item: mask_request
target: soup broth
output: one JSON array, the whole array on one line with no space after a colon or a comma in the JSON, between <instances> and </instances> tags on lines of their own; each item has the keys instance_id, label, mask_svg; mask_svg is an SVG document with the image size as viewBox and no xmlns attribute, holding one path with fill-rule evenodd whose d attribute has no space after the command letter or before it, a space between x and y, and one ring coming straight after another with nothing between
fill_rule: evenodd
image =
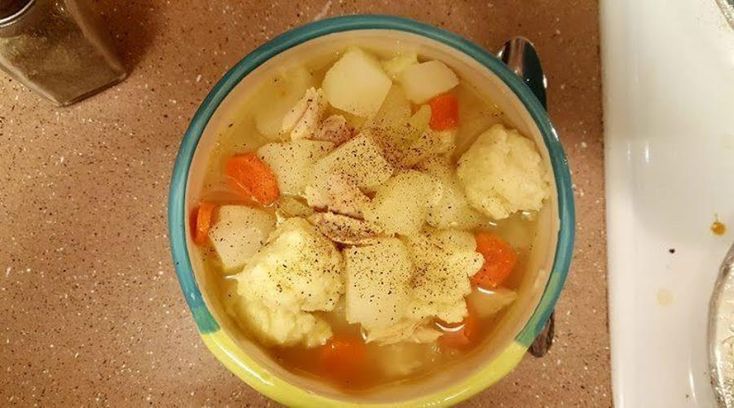
<instances>
[{"instance_id":1,"label":"soup broth","mask_svg":"<svg viewBox=\"0 0 734 408\"><path fill-rule=\"evenodd\" d=\"M221 130L210 156L198 207L191 216L191 229L203 257L206 277L239 335L260 345L279 365L296 374L321 380L348 392L364 392L382 385L419 379L446 368L486 344L527 280L539 271L528 269L528 259L537 231L537 214L548 198L549 176L533 142L516 132L491 99L458 77L452 85L450 68L416 55L346 49L341 53L304 62L264 80L253 97L242 101L238 115ZM330 249L314 263L333 256L335 268L307 278L328 277L330 285L344 288L318 289L325 299L322 305L312 305L310 287L300 309L288 309L280 314L251 306L293 307L290 297L302 299L295 295L263 290L255 296L247 293L250 286L256 293L261 284L255 279L268 279L277 273L265 268L275 258L287 272L294 268L287 256L273 250L280 244L286 250L298 251L298 245L279 243L291 235L310 242L329 242ZM399 330L377 319L351 302L350 296L375 296L374 292L358 290L357 276L368 272L351 270L370 248L381 246L407 255L410 276L402 283L381 283L379 289L392 293L398 285L410 300L380 301L375 304L404 305L407 311L388 310L410 328ZM365 134L376 144L381 159L391 171L375 183L350 163L344 197L359 196L346 204L316 188L320 166ZM270 145L294 146L302 139L319 148L308 154L308 170L286 149L286 166L263 153ZM415 307L417 292L434 296L438 278L452 293L467 285L460 297L439 307L430 300ZM373 280L382 280L385 273L397 273L402 258L374 257ZM430 270L438 265L450 272L466 264L465 282ZM475 163L486 153L490 156L489 174L477 174ZM355 160L374 172L375 158L358 155ZM272 172L270 187L267 180L247 180L262 170ZM352 74L368 84L350 83L346 90L340 89ZM513 185L542 186L540 190L513 191ZM380 74L389 79L387 93L374 91L382 85ZM257 210L233 218L234 207ZM435 188L409 189L428 179ZM351 101L350 88L369 102ZM501 172L506 165L509 182L490 172ZM484 202L481 193L486 190L498 195ZM322 131L334 116L335 132ZM237 158L244 169L237 173L232 159ZM471 239L469 250L459 246L466 237ZM416 82L408 77L412 73L426 78ZM315 268L306 268L293 274L309 274ZM295 126L285 125L289 117L296 117ZM278 320L284 316L296 316L292 322ZM343 182L330 180L325 189ZM292 164L296 177L286 174ZM393 201L412 203L395 207ZM322 107L312 108L319 98ZM278 325L288 326L276 333Z\"/></svg>"}]
</instances>

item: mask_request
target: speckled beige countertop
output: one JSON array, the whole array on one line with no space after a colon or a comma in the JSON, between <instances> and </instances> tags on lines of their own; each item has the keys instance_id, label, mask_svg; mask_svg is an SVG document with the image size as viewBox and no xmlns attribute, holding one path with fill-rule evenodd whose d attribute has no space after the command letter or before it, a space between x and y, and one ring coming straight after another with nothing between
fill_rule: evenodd
<instances>
[{"instance_id":1,"label":"speckled beige countertop","mask_svg":"<svg viewBox=\"0 0 734 408\"><path fill-rule=\"evenodd\" d=\"M557 309L556 343L545 359L526 358L508 378L463 405L467 407L611 407L606 291L601 108L597 3L591 0L505 1L366 1L318 0L259 2L251 1L139 0L131 1L97 0L132 75L123 84L70 108L56 109L5 76L0 76L0 406L274 406L234 377L205 349L183 300L170 259L166 227L166 200L170 171L182 135L193 112L217 79L247 52L285 30L318 17L355 13L383 13L407 16L455 31L494 51L513 34L533 39L540 52L549 82L549 109L568 153L574 176L578 219L576 254L569 279Z\"/></svg>"}]
</instances>

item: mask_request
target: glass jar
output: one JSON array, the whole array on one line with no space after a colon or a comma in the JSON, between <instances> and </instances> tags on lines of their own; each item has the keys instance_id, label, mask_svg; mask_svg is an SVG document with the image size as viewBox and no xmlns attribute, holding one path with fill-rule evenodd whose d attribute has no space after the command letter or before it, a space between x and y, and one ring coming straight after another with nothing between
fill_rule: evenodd
<instances>
[{"instance_id":1,"label":"glass jar","mask_svg":"<svg viewBox=\"0 0 734 408\"><path fill-rule=\"evenodd\" d=\"M60 106L66 106L92 95L123 80L127 74L115 52L110 38L84 0L0 0L0 68L22 83Z\"/></svg>"}]
</instances>

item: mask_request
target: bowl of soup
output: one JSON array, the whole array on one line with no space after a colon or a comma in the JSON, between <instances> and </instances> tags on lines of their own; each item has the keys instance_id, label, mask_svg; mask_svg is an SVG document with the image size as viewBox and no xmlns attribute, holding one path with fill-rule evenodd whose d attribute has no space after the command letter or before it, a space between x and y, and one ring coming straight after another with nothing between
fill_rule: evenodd
<instances>
[{"instance_id":1,"label":"bowl of soup","mask_svg":"<svg viewBox=\"0 0 734 408\"><path fill-rule=\"evenodd\" d=\"M383 16L350 16L316 22L285 33L252 52L226 74L202 103L185 135L174 167L169 202L169 226L173 257L182 290L205 344L226 367L260 393L289 406L437 406L454 404L490 386L514 368L547 321L562 288L571 260L574 218L570 175L561 145L543 107L525 84L493 55L454 34L410 20Z\"/></svg>"}]
</instances>

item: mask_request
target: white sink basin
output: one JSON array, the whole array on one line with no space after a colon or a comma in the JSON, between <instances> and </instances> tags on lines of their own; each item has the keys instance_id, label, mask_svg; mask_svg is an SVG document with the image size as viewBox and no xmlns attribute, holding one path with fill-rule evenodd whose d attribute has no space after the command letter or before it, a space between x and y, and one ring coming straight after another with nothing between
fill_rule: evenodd
<instances>
[{"instance_id":1,"label":"white sink basin","mask_svg":"<svg viewBox=\"0 0 734 408\"><path fill-rule=\"evenodd\" d=\"M609 279L610 321L614 400L616 407L640 408L715 407L708 375L706 339L707 305L719 265L734 237L734 65L734 32L727 23L714 0L605 0L601 6ZM709 228L716 217L730 227L724 236L715 236Z\"/></svg>"}]
</instances>

